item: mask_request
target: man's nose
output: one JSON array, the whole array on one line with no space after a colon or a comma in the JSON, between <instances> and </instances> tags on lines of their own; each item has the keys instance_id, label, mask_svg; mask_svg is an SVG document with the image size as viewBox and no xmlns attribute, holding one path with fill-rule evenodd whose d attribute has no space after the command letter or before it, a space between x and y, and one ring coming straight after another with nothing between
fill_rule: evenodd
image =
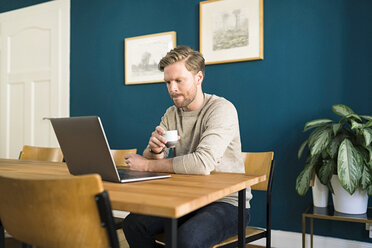
<instances>
[{"instance_id":1,"label":"man's nose","mask_svg":"<svg viewBox=\"0 0 372 248\"><path fill-rule=\"evenodd\" d=\"M175 81L171 81L169 85L169 91L172 92L177 92L178 90L177 83Z\"/></svg>"}]
</instances>

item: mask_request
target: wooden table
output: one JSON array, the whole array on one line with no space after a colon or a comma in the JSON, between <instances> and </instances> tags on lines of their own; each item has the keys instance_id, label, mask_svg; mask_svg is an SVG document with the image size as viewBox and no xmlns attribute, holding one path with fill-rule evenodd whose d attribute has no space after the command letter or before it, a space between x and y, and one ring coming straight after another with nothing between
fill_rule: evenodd
<instances>
[{"instance_id":1,"label":"wooden table","mask_svg":"<svg viewBox=\"0 0 372 248\"><path fill-rule=\"evenodd\" d=\"M104 188L108 191L113 209L127 211L135 213L164 217L168 220L165 227L166 239L166 245L170 247L176 247L177 241L177 219L191 212L209 204L230 194L235 192L239 192L239 225L238 229L239 243L239 247L244 247L245 227L244 218L245 210L245 189L250 186L266 180L266 176L248 175L232 173L213 173L210 175L188 175L172 174L171 178L144 181L120 184L122 183L103 182ZM69 173L65 163L46 162L34 161L25 161L6 159L0 159L0 175L35 175L48 177L51 176L66 177L71 176Z\"/></svg>"}]
</instances>

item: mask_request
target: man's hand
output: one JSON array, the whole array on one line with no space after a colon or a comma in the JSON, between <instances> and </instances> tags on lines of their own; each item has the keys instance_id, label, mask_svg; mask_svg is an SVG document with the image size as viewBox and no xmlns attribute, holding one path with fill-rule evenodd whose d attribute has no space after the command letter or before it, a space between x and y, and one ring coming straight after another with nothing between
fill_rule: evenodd
<instances>
[{"instance_id":1,"label":"man's hand","mask_svg":"<svg viewBox=\"0 0 372 248\"><path fill-rule=\"evenodd\" d=\"M125 155L125 160L128 167L132 170L144 171L157 172L161 172L174 173L173 166L172 167L173 160L172 158L156 160L147 159L137 154L129 154Z\"/></svg>"},{"instance_id":2,"label":"man's hand","mask_svg":"<svg viewBox=\"0 0 372 248\"><path fill-rule=\"evenodd\" d=\"M145 171L149 171L149 160L137 154L129 154L125 155L125 161L130 170Z\"/></svg>"},{"instance_id":3,"label":"man's hand","mask_svg":"<svg viewBox=\"0 0 372 248\"><path fill-rule=\"evenodd\" d=\"M153 152L158 153L159 153L165 148L167 141L162 135L166 132L165 131L162 127L158 126L157 126L155 130L152 134L149 141L149 146Z\"/></svg>"}]
</instances>

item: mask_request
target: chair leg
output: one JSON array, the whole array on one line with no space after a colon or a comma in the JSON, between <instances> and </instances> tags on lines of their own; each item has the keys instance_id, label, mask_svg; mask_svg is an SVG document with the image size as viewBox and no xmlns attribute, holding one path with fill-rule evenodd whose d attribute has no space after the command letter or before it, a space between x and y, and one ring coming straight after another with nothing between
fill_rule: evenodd
<instances>
[{"instance_id":1,"label":"chair leg","mask_svg":"<svg viewBox=\"0 0 372 248\"><path fill-rule=\"evenodd\" d=\"M0 248L5 248L5 231L3 226L0 220ZM32 245L29 245L25 243L22 243L22 248L32 248Z\"/></svg>"},{"instance_id":2,"label":"chair leg","mask_svg":"<svg viewBox=\"0 0 372 248\"><path fill-rule=\"evenodd\" d=\"M0 220L0 248L5 248L5 239L4 226L3 228L2 224Z\"/></svg>"}]
</instances>

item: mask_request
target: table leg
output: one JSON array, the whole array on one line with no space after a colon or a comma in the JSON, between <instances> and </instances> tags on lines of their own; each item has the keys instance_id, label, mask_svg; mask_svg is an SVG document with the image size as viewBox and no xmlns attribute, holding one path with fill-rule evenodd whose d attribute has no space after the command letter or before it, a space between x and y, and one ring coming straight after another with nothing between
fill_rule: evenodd
<instances>
[{"instance_id":1,"label":"table leg","mask_svg":"<svg viewBox=\"0 0 372 248\"><path fill-rule=\"evenodd\" d=\"M0 222L0 248L5 248L5 237L4 228L1 222L1 219Z\"/></svg>"},{"instance_id":2,"label":"table leg","mask_svg":"<svg viewBox=\"0 0 372 248\"><path fill-rule=\"evenodd\" d=\"M242 189L244 190L240 190L238 194L238 247L244 248L245 246L245 241L246 219L245 213L246 203L246 189Z\"/></svg>"},{"instance_id":3,"label":"table leg","mask_svg":"<svg viewBox=\"0 0 372 248\"><path fill-rule=\"evenodd\" d=\"M175 248L177 247L177 219L175 218L167 218L165 221L165 246L166 248L170 247Z\"/></svg>"},{"instance_id":4,"label":"table leg","mask_svg":"<svg viewBox=\"0 0 372 248\"><path fill-rule=\"evenodd\" d=\"M310 218L310 238L311 246L309 247L313 248L313 218Z\"/></svg>"},{"instance_id":5,"label":"table leg","mask_svg":"<svg viewBox=\"0 0 372 248\"><path fill-rule=\"evenodd\" d=\"M306 247L306 243L305 245L306 241L306 218L303 214L302 217L302 248L305 248Z\"/></svg>"}]
</instances>

